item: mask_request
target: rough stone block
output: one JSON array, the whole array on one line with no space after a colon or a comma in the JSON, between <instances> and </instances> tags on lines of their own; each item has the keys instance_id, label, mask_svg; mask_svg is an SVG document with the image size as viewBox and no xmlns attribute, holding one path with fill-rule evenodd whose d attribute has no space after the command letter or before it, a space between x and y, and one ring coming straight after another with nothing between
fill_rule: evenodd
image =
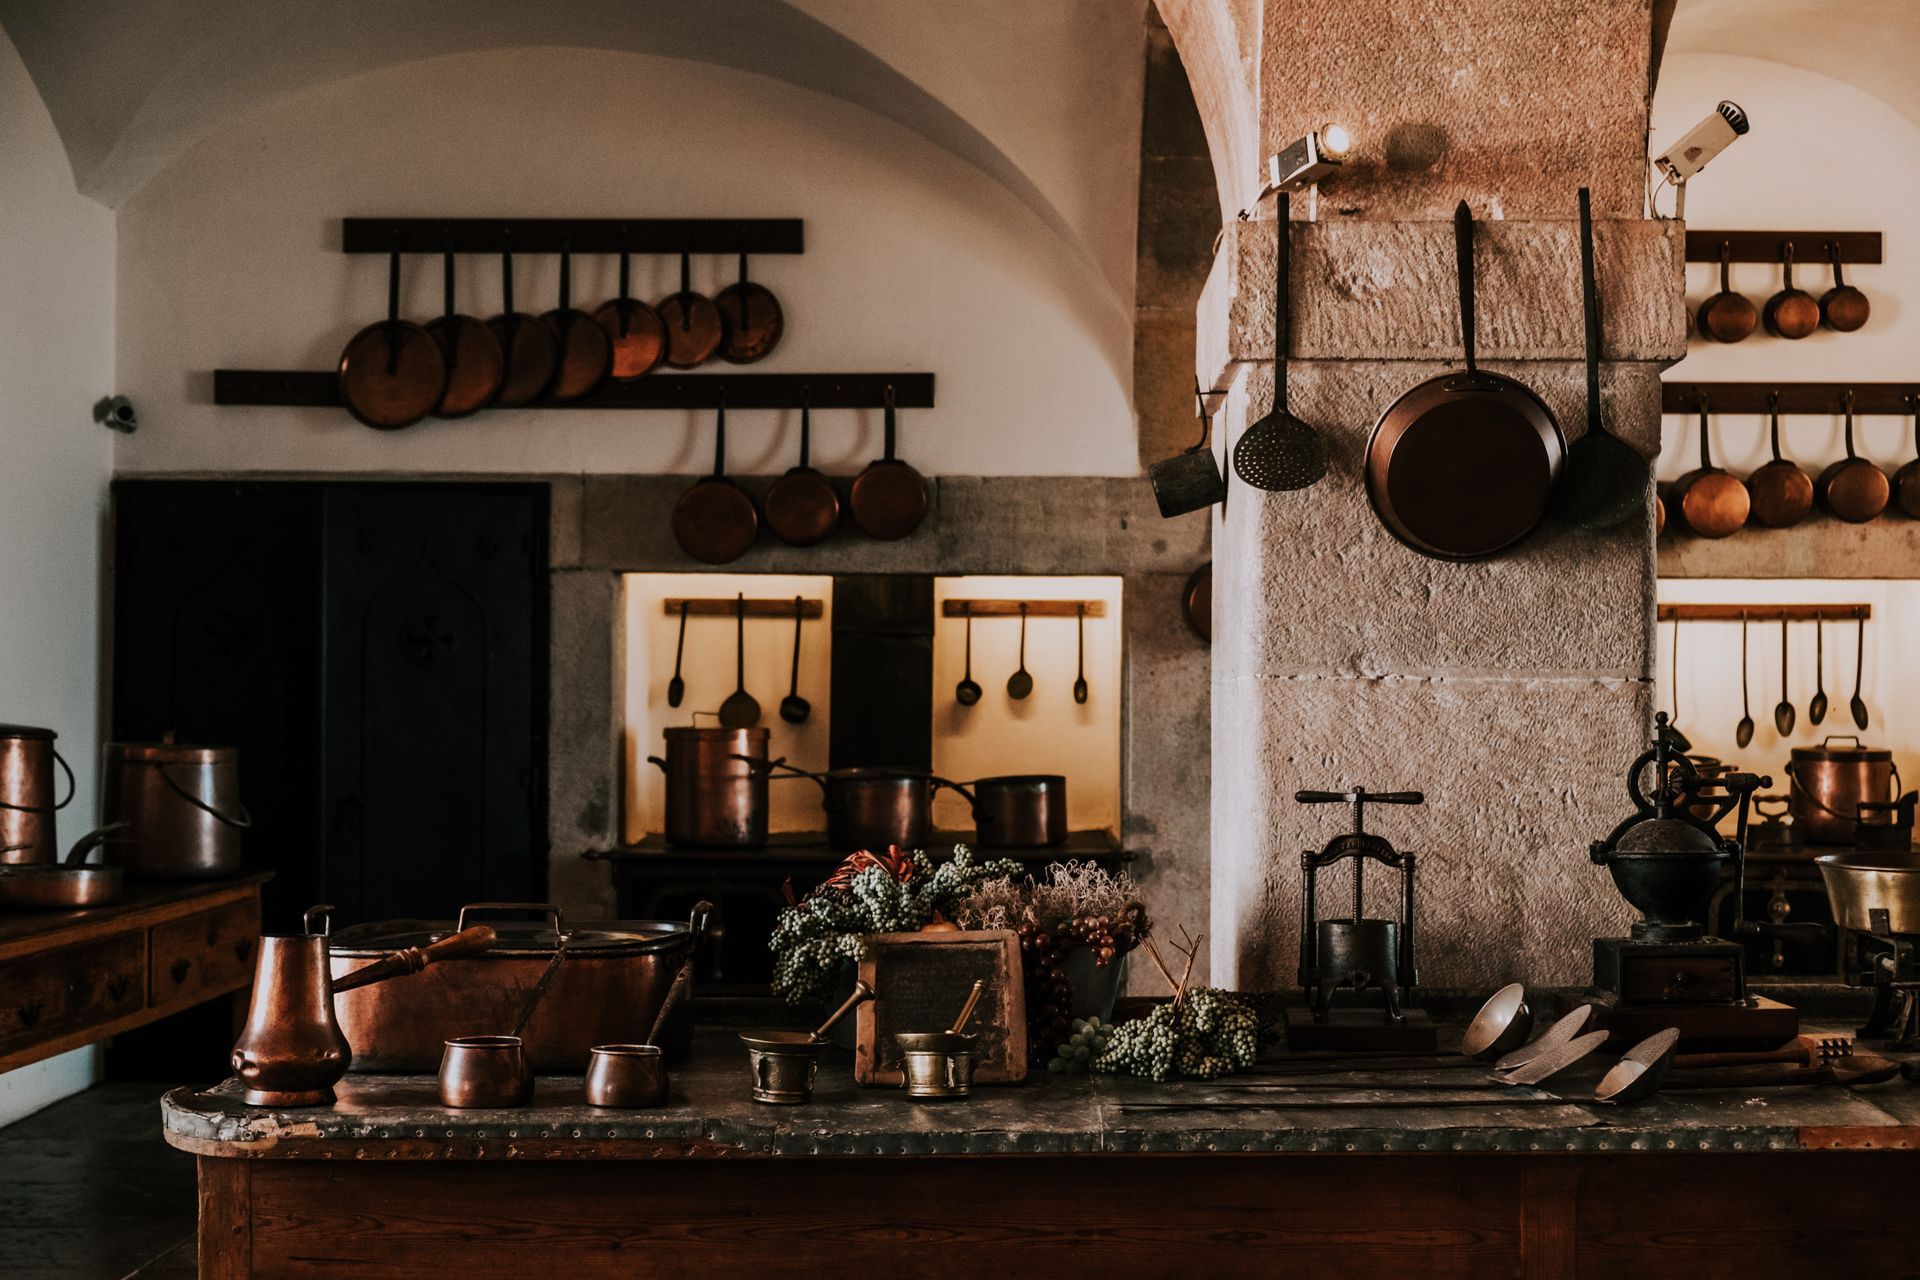
<instances>
[{"instance_id":1,"label":"rough stone block","mask_svg":"<svg viewBox=\"0 0 1920 1280\"><path fill-rule=\"evenodd\" d=\"M574 568L580 565L585 483L583 477L568 476L554 478L550 483L549 560L553 568Z\"/></svg>"},{"instance_id":2,"label":"rough stone block","mask_svg":"<svg viewBox=\"0 0 1920 1280\"><path fill-rule=\"evenodd\" d=\"M1192 364L1195 335L1191 314L1142 310L1137 318L1134 349L1134 404L1138 425L1139 455L1143 468L1188 448L1199 438L1200 422L1197 415Z\"/></svg>"},{"instance_id":3,"label":"rough stone block","mask_svg":"<svg viewBox=\"0 0 1920 1280\"><path fill-rule=\"evenodd\" d=\"M1792 529L1768 529L1755 524L1724 540L1694 538L1670 525L1657 546L1659 576L1681 578L1910 578L1920 575L1920 523L1897 513L1885 514L1871 522L1856 525L1838 521L1817 510Z\"/></svg>"},{"instance_id":4,"label":"rough stone block","mask_svg":"<svg viewBox=\"0 0 1920 1280\"><path fill-rule=\"evenodd\" d=\"M1181 310L1191 320L1201 284L1211 265L1215 239L1222 221L1212 182L1211 163L1204 157L1145 158L1142 163L1135 304L1140 309L1165 308Z\"/></svg>"},{"instance_id":5,"label":"rough stone block","mask_svg":"<svg viewBox=\"0 0 1920 1280\"><path fill-rule=\"evenodd\" d=\"M617 841L620 749L615 692L617 580L609 573L592 571L560 571L551 576L551 697L549 717L549 828L553 868L585 849L606 849Z\"/></svg>"},{"instance_id":6,"label":"rough stone block","mask_svg":"<svg viewBox=\"0 0 1920 1280\"><path fill-rule=\"evenodd\" d=\"M1318 848L1344 827L1345 815L1328 806L1300 806L1291 797L1301 788L1420 789L1428 799L1422 808L1371 810L1369 829L1418 854L1417 959L1424 984L1482 989L1517 979L1543 984L1577 984L1590 978L1589 938L1623 932L1633 915L1585 851L1625 814L1619 775L1641 749L1652 697L1647 682L1598 679L1215 677L1213 758L1215 979L1252 989L1294 986L1301 910L1300 852ZM1384 876L1370 885L1369 913L1390 914L1396 902ZM1329 915L1344 911L1344 876L1334 874Z\"/></svg>"}]
</instances>

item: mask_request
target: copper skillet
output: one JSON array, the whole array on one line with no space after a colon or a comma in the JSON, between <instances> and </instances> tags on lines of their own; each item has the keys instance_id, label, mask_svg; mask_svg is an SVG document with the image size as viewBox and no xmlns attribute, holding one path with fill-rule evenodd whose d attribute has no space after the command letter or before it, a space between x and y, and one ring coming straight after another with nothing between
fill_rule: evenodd
<instances>
[{"instance_id":1,"label":"copper skillet","mask_svg":"<svg viewBox=\"0 0 1920 1280\"><path fill-rule=\"evenodd\" d=\"M849 496L850 515L857 528L876 540L899 540L912 534L926 518L930 504L926 481L915 468L895 456L896 434L896 394L891 384L885 390L883 457L870 463L853 482Z\"/></svg>"},{"instance_id":2,"label":"copper skillet","mask_svg":"<svg viewBox=\"0 0 1920 1280\"><path fill-rule=\"evenodd\" d=\"M1709 539L1725 538L1746 525L1751 508L1751 498L1744 484L1726 471L1712 464L1709 449L1709 403L1703 394L1699 403L1700 466L1684 475L1675 483L1670 500L1682 524L1696 536Z\"/></svg>"},{"instance_id":3,"label":"copper skillet","mask_svg":"<svg viewBox=\"0 0 1920 1280\"><path fill-rule=\"evenodd\" d=\"M693 368L712 358L724 340L725 328L721 313L712 300L690 288L690 255L681 253L680 289L661 301L656 309L665 327L667 344L664 362L674 368Z\"/></svg>"},{"instance_id":4,"label":"copper skillet","mask_svg":"<svg viewBox=\"0 0 1920 1280\"><path fill-rule=\"evenodd\" d=\"M666 350L666 328L657 311L649 304L632 297L630 293L630 254L621 252L619 268L619 296L595 310L594 319L608 336L611 349L610 376L617 381L631 381L645 375L659 364Z\"/></svg>"},{"instance_id":5,"label":"copper skillet","mask_svg":"<svg viewBox=\"0 0 1920 1280\"><path fill-rule=\"evenodd\" d=\"M1746 483L1751 497L1752 518L1758 524L1772 528L1786 528L1797 524L1810 512L1814 498L1814 482L1801 467L1784 457L1781 450L1778 404L1778 391L1769 394L1769 407L1772 459L1748 476Z\"/></svg>"},{"instance_id":6,"label":"copper skillet","mask_svg":"<svg viewBox=\"0 0 1920 1280\"><path fill-rule=\"evenodd\" d=\"M1441 559L1464 561L1489 557L1524 539L1544 518L1566 454L1565 438L1550 409L1534 392L1514 379L1476 367L1472 217L1465 200L1456 209L1455 226L1465 370L1433 377L1405 393L1386 410L1373 429L1365 455L1368 495L1381 521L1394 536L1419 553Z\"/></svg>"},{"instance_id":7,"label":"copper skillet","mask_svg":"<svg viewBox=\"0 0 1920 1280\"><path fill-rule=\"evenodd\" d=\"M506 357L506 375L496 399L498 404L507 407L518 407L529 403L545 391L556 373L559 357L559 341L552 328L540 317L518 312L514 309L512 251L509 247L502 255L502 313L486 322L500 342Z\"/></svg>"},{"instance_id":8,"label":"copper skillet","mask_svg":"<svg viewBox=\"0 0 1920 1280\"><path fill-rule=\"evenodd\" d=\"M1816 498L1825 509L1839 520L1850 523L1864 523L1872 520L1884 511L1891 495L1891 485L1885 473L1871 461L1856 455L1854 444L1854 394L1850 388L1843 393L1846 457L1829 465L1815 483Z\"/></svg>"},{"instance_id":9,"label":"copper skillet","mask_svg":"<svg viewBox=\"0 0 1920 1280\"><path fill-rule=\"evenodd\" d=\"M726 564L738 558L752 545L758 533L759 515L750 496L725 475L725 398L722 394L717 408L715 465L713 473L682 494L672 513L671 523L676 542L689 555L708 564Z\"/></svg>"},{"instance_id":10,"label":"copper skillet","mask_svg":"<svg viewBox=\"0 0 1920 1280\"><path fill-rule=\"evenodd\" d=\"M572 306L570 268L571 245L563 244L560 261L559 304L542 318L552 327L557 339L557 368L549 390L550 397L557 402L575 400L587 393L606 376L611 366L612 344L605 330L586 313Z\"/></svg>"},{"instance_id":11,"label":"copper skillet","mask_svg":"<svg viewBox=\"0 0 1920 1280\"><path fill-rule=\"evenodd\" d=\"M739 256L739 279L725 288L712 300L722 319L724 336L719 349L720 356L728 362L741 364L756 362L771 353L783 334L784 316L781 302L768 288L748 279L748 255L743 251Z\"/></svg>"},{"instance_id":12,"label":"copper skillet","mask_svg":"<svg viewBox=\"0 0 1920 1280\"><path fill-rule=\"evenodd\" d=\"M827 477L810 465L810 394L803 389L798 464L774 481L764 496L763 505L767 525L776 538L790 546L803 547L819 544L837 528L841 513L840 498Z\"/></svg>"},{"instance_id":13,"label":"copper skillet","mask_svg":"<svg viewBox=\"0 0 1920 1280\"><path fill-rule=\"evenodd\" d=\"M439 403L447 382L447 362L438 341L423 327L398 317L400 254L396 251L389 256L388 319L362 328L346 345L339 362L338 379L341 399L356 419L375 430L396 430L410 426L426 417Z\"/></svg>"},{"instance_id":14,"label":"copper skillet","mask_svg":"<svg viewBox=\"0 0 1920 1280\"><path fill-rule=\"evenodd\" d=\"M448 372L445 390L433 413L437 417L451 419L468 416L491 403L505 378L505 353L497 336L483 321L457 312L455 300L455 257L450 247L443 255L444 314L425 326L442 348Z\"/></svg>"},{"instance_id":15,"label":"copper skillet","mask_svg":"<svg viewBox=\"0 0 1920 1280\"><path fill-rule=\"evenodd\" d=\"M1920 519L1920 394L1908 394L1908 405L1914 419L1914 441L1916 457L1904 464L1896 474L1893 481L1894 501L1903 513L1911 518Z\"/></svg>"},{"instance_id":16,"label":"copper skillet","mask_svg":"<svg viewBox=\"0 0 1920 1280\"><path fill-rule=\"evenodd\" d=\"M1720 290L1702 303L1696 315L1696 327L1703 336L1721 343L1739 342L1750 336L1758 321L1758 313L1752 302L1744 296L1732 290L1730 283L1730 242L1722 241L1720 271Z\"/></svg>"}]
</instances>

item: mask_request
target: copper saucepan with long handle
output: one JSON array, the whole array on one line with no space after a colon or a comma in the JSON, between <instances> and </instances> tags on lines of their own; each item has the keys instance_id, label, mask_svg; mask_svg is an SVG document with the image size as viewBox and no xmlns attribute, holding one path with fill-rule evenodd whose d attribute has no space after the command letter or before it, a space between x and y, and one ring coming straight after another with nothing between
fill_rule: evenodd
<instances>
[{"instance_id":1,"label":"copper saucepan with long handle","mask_svg":"<svg viewBox=\"0 0 1920 1280\"><path fill-rule=\"evenodd\" d=\"M1816 496L1822 507L1837 519L1849 523L1865 523L1874 519L1884 511L1890 499L1892 486L1887 476L1877 465L1856 453L1854 439L1854 393L1850 387L1843 394L1846 457L1825 468L1815 484Z\"/></svg>"},{"instance_id":2,"label":"copper saucepan with long handle","mask_svg":"<svg viewBox=\"0 0 1920 1280\"><path fill-rule=\"evenodd\" d=\"M1675 483L1671 503L1683 524L1696 536L1709 539L1725 538L1746 525L1751 508L1751 497L1745 485L1738 478L1711 463L1709 429L1710 405L1704 394L1699 400L1699 428L1700 466Z\"/></svg>"}]
</instances>

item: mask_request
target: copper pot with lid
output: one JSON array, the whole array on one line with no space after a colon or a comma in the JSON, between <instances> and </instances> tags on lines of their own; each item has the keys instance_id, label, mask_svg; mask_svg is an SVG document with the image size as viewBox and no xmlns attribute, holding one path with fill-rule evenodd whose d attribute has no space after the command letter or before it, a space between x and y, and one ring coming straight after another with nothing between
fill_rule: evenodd
<instances>
[{"instance_id":1,"label":"copper pot with lid","mask_svg":"<svg viewBox=\"0 0 1920 1280\"><path fill-rule=\"evenodd\" d=\"M647 761L661 769L666 778L666 840L672 846L699 849L749 849L765 847L768 830L768 747L771 731L765 728L691 727L671 727L664 730L665 757L649 756Z\"/></svg>"},{"instance_id":2,"label":"copper pot with lid","mask_svg":"<svg viewBox=\"0 0 1920 1280\"><path fill-rule=\"evenodd\" d=\"M1889 749L1866 747L1853 735L1831 735L1818 746L1793 748L1787 771L1790 784L1790 806L1795 829L1806 843L1851 846L1859 842L1859 826L1888 824L1895 819L1889 802L1900 796L1900 776Z\"/></svg>"},{"instance_id":3,"label":"copper pot with lid","mask_svg":"<svg viewBox=\"0 0 1920 1280\"><path fill-rule=\"evenodd\" d=\"M121 840L121 858L130 877L157 879L203 879L235 875L241 870L241 836L253 823L238 794L238 748L177 743L169 732L157 743L117 742L106 745L103 791L106 822L126 824Z\"/></svg>"},{"instance_id":4,"label":"copper pot with lid","mask_svg":"<svg viewBox=\"0 0 1920 1280\"><path fill-rule=\"evenodd\" d=\"M19 725L0 725L0 865L51 864L59 857L55 814L71 802L75 792L75 777L53 744L57 736L52 729ZM66 798L56 799L55 766L66 775Z\"/></svg>"}]
</instances>

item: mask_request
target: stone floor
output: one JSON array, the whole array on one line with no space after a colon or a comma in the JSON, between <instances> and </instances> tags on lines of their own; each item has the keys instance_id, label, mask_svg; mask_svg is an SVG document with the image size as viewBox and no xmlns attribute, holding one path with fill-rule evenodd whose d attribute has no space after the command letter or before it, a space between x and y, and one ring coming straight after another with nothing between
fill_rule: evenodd
<instances>
[{"instance_id":1,"label":"stone floor","mask_svg":"<svg viewBox=\"0 0 1920 1280\"><path fill-rule=\"evenodd\" d=\"M152 1084L106 1084L63 1101L0 1130L0 1276L8 1280L191 1280L195 1275L195 1174L192 1158L167 1146L161 1136L158 1100L166 1087Z\"/></svg>"}]
</instances>

